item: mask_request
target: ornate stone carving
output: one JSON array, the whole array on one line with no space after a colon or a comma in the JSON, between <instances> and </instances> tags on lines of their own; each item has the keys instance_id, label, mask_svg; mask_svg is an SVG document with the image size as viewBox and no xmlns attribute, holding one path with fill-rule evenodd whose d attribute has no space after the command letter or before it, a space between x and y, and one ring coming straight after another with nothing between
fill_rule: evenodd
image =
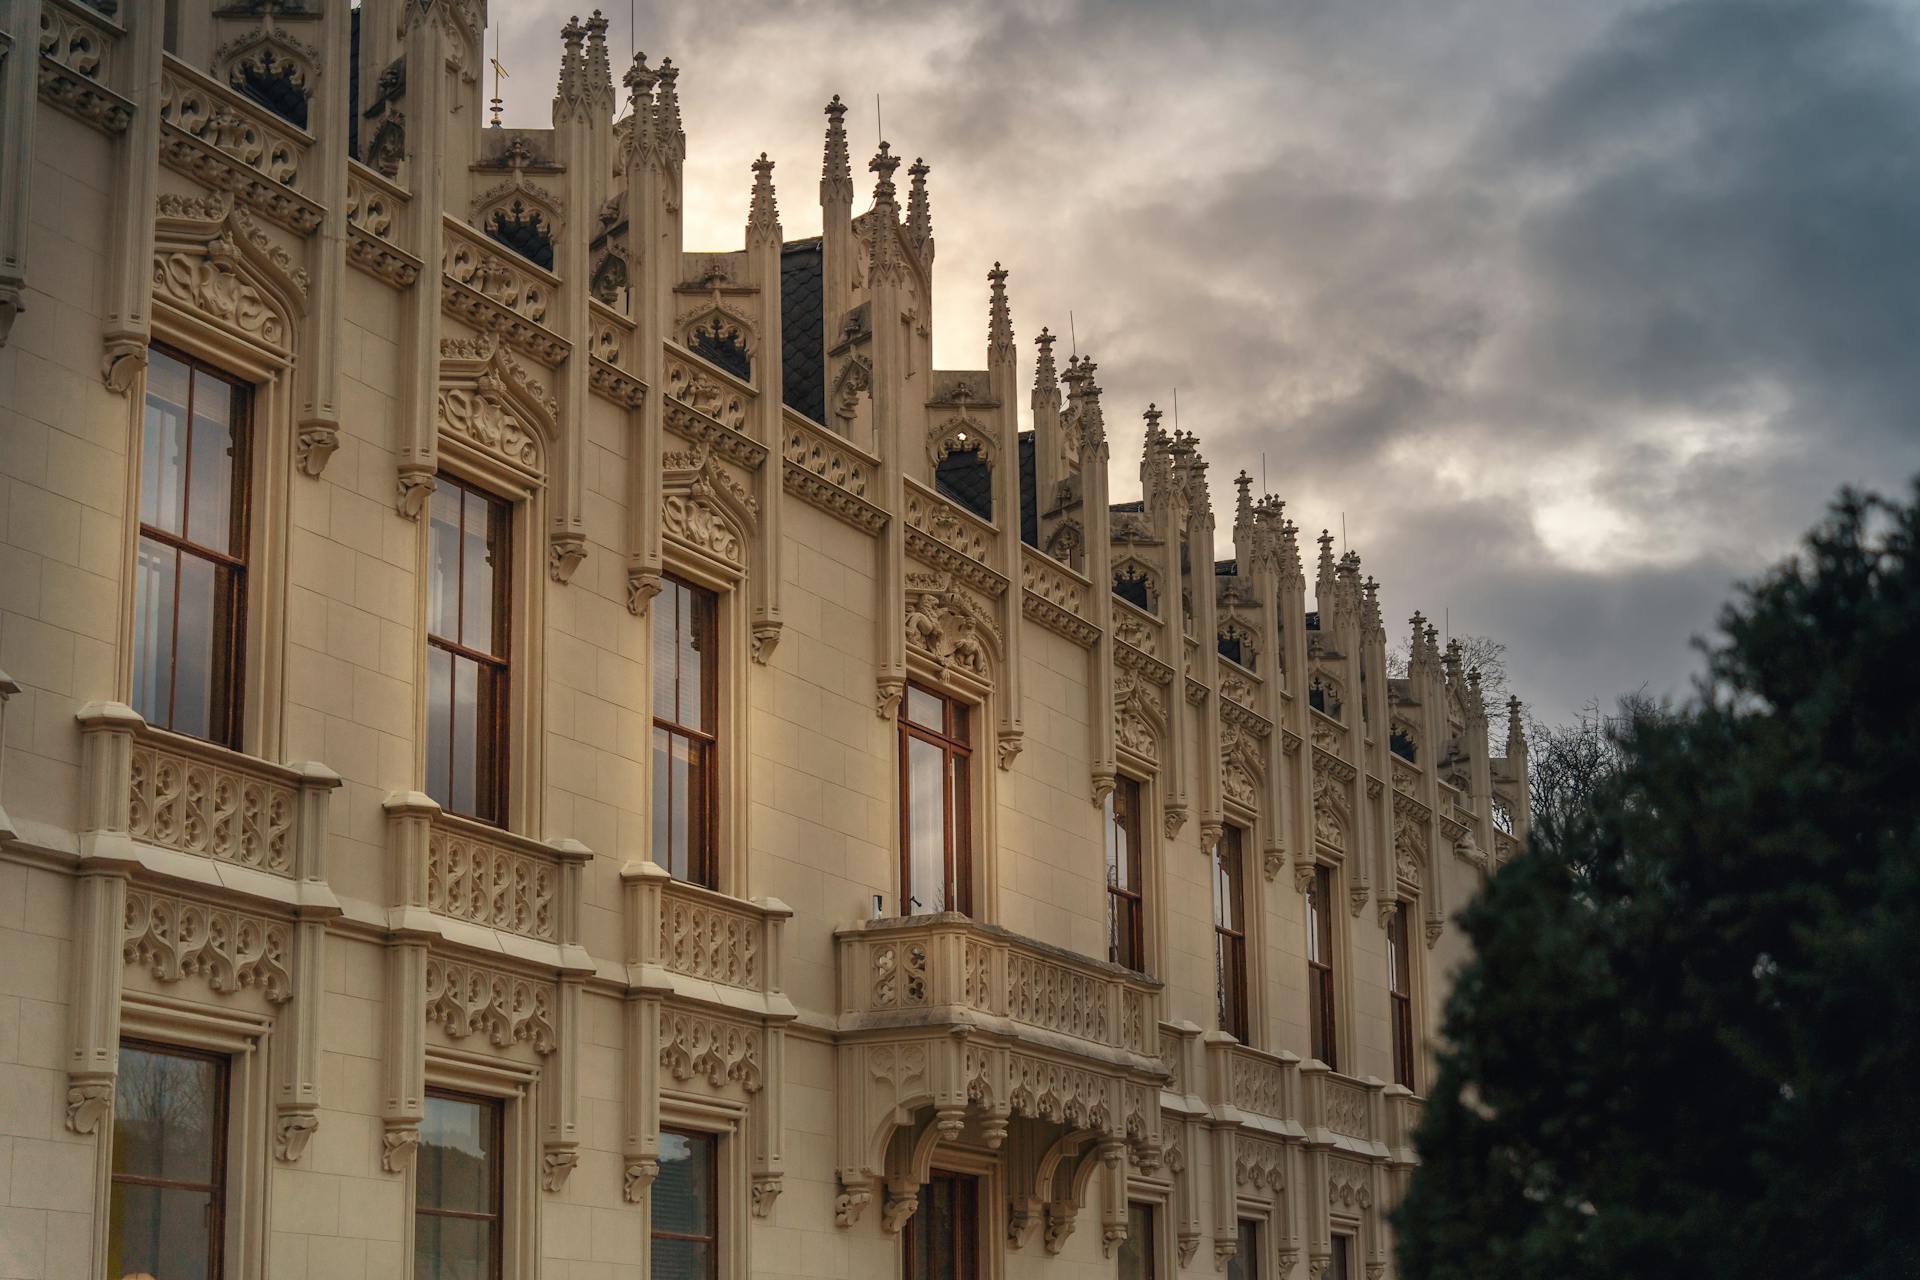
<instances>
[{"instance_id":1,"label":"ornate stone carving","mask_svg":"<svg viewBox=\"0 0 1920 1280\"><path fill-rule=\"evenodd\" d=\"M65 1107L65 1124L70 1131L81 1134L94 1134L111 1114L114 1100L114 1083L110 1080L94 1080L73 1084L68 1088Z\"/></svg>"},{"instance_id":2,"label":"ornate stone carving","mask_svg":"<svg viewBox=\"0 0 1920 1280\"><path fill-rule=\"evenodd\" d=\"M554 995L550 984L487 967L434 957L427 959L425 1016L429 1024L439 1025L449 1038L457 1041L483 1031L492 1046L504 1049L523 1042L543 1056L551 1053L557 1044L552 1018Z\"/></svg>"},{"instance_id":3,"label":"ornate stone carving","mask_svg":"<svg viewBox=\"0 0 1920 1280\"><path fill-rule=\"evenodd\" d=\"M1331 1158L1328 1162L1328 1191L1329 1205L1358 1214L1371 1209L1374 1202L1370 1176L1366 1166L1350 1160Z\"/></svg>"},{"instance_id":4,"label":"ornate stone carving","mask_svg":"<svg viewBox=\"0 0 1920 1280\"><path fill-rule=\"evenodd\" d=\"M562 1189L568 1177L578 1163L578 1150L567 1147L555 1147L543 1152L541 1162L541 1180L544 1191L557 1192Z\"/></svg>"},{"instance_id":5,"label":"ornate stone carving","mask_svg":"<svg viewBox=\"0 0 1920 1280\"><path fill-rule=\"evenodd\" d=\"M557 863L465 832L435 826L430 830L427 859L427 902L430 910L456 919L538 940L557 941L560 868Z\"/></svg>"},{"instance_id":6,"label":"ornate stone carving","mask_svg":"<svg viewBox=\"0 0 1920 1280\"><path fill-rule=\"evenodd\" d=\"M718 377L697 368L688 361L675 358L667 362L667 396L697 413L735 430L744 429L748 396L724 384Z\"/></svg>"},{"instance_id":7,"label":"ornate stone carving","mask_svg":"<svg viewBox=\"0 0 1920 1280\"><path fill-rule=\"evenodd\" d=\"M1277 1194L1285 1185L1284 1149L1277 1144L1261 1141L1242 1134L1235 1138L1235 1181L1237 1186Z\"/></svg>"},{"instance_id":8,"label":"ornate stone carving","mask_svg":"<svg viewBox=\"0 0 1920 1280\"><path fill-rule=\"evenodd\" d=\"M703 551L743 573L746 567L745 542L757 525L759 503L717 459L706 445L697 445L693 450L668 452L664 457L662 520L667 533L690 547Z\"/></svg>"},{"instance_id":9,"label":"ornate stone carving","mask_svg":"<svg viewBox=\"0 0 1920 1280\"><path fill-rule=\"evenodd\" d=\"M200 975L215 994L230 995L247 988L258 988L270 1003L279 1004L292 999L290 926L252 914L140 889L128 891L123 933L123 956L125 963L142 967L162 982L176 982L188 976Z\"/></svg>"},{"instance_id":10,"label":"ornate stone carving","mask_svg":"<svg viewBox=\"0 0 1920 1280\"><path fill-rule=\"evenodd\" d=\"M671 972L744 989L757 990L761 983L759 945L761 924L757 916L701 901L689 901L670 893L661 902L659 947L662 963Z\"/></svg>"},{"instance_id":11,"label":"ornate stone carving","mask_svg":"<svg viewBox=\"0 0 1920 1280\"><path fill-rule=\"evenodd\" d=\"M48 3L40 7L38 90L40 96L94 128L113 136L125 131L132 119L133 105L106 86L116 39L106 24L90 21L86 8ZM4 62L8 47L0 44L0 63Z\"/></svg>"},{"instance_id":12,"label":"ornate stone carving","mask_svg":"<svg viewBox=\"0 0 1920 1280\"><path fill-rule=\"evenodd\" d=\"M1158 689L1141 673L1116 662L1113 691L1116 742L1123 748L1151 761L1159 758L1158 742L1166 723L1166 714Z\"/></svg>"},{"instance_id":13,"label":"ornate stone carving","mask_svg":"<svg viewBox=\"0 0 1920 1280\"><path fill-rule=\"evenodd\" d=\"M1233 1105L1242 1110L1275 1119L1285 1119L1283 1074L1281 1066L1247 1052L1235 1052L1231 1061L1230 1083Z\"/></svg>"},{"instance_id":14,"label":"ornate stone carving","mask_svg":"<svg viewBox=\"0 0 1920 1280\"><path fill-rule=\"evenodd\" d=\"M762 1086L758 1031L742 1025L671 1009L662 1009L660 1033L660 1067L681 1084L702 1077L713 1090L736 1084L747 1094L757 1093Z\"/></svg>"},{"instance_id":15,"label":"ornate stone carving","mask_svg":"<svg viewBox=\"0 0 1920 1280\"><path fill-rule=\"evenodd\" d=\"M904 622L908 644L930 655L941 667L952 667L978 678L990 678L991 667L1000 657L1001 634L989 608L956 582L950 573L908 573Z\"/></svg>"},{"instance_id":16,"label":"ornate stone carving","mask_svg":"<svg viewBox=\"0 0 1920 1280\"><path fill-rule=\"evenodd\" d=\"M268 778L262 778L160 746L135 745L130 760L129 834L137 841L285 876L293 875L291 833L296 804L294 788Z\"/></svg>"},{"instance_id":17,"label":"ornate stone carving","mask_svg":"<svg viewBox=\"0 0 1920 1280\"><path fill-rule=\"evenodd\" d=\"M877 1011L924 1005L927 997L928 957L925 945L916 941L880 943L872 949L871 1004Z\"/></svg>"},{"instance_id":18,"label":"ornate stone carving","mask_svg":"<svg viewBox=\"0 0 1920 1280\"><path fill-rule=\"evenodd\" d=\"M162 160L208 186L231 193L240 202L301 236L317 231L324 211L299 192L307 144L245 97L171 63L162 71L160 113L163 123Z\"/></svg>"},{"instance_id":19,"label":"ornate stone carving","mask_svg":"<svg viewBox=\"0 0 1920 1280\"><path fill-rule=\"evenodd\" d=\"M1330 1077L1324 1079L1323 1092L1324 1118L1327 1127L1336 1134L1364 1141L1372 1139L1368 1093L1359 1086Z\"/></svg>"},{"instance_id":20,"label":"ornate stone carving","mask_svg":"<svg viewBox=\"0 0 1920 1280\"><path fill-rule=\"evenodd\" d=\"M866 533L876 533L887 524L887 513L866 498L874 467L845 443L818 429L789 420L784 431L783 488Z\"/></svg>"},{"instance_id":21,"label":"ornate stone carving","mask_svg":"<svg viewBox=\"0 0 1920 1280\"><path fill-rule=\"evenodd\" d=\"M318 1114L313 1111L283 1111L276 1120L274 1145L276 1157L282 1161L292 1163L300 1160L319 1124Z\"/></svg>"}]
</instances>

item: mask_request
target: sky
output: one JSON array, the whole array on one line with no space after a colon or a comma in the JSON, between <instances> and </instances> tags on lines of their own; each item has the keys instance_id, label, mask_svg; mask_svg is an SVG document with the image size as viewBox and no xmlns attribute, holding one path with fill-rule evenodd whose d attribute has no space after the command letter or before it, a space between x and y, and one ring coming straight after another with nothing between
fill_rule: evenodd
<instances>
[{"instance_id":1,"label":"sky","mask_svg":"<svg viewBox=\"0 0 1920 1280\"><path fill-rule=\"evenodd\" d=\"M787 238L816 235L824 102L836 92L848 102L859 210L870 202L876 99L895 153L931 164L937 366L984 367L987 268L1004 262L1026 379L1033 336L1044 323L1099 360L1118 499L1137 496L1141 409L1174 401L1210 464L1222 557L1230 534L1234 474L1244 468L1299 521L1309 577L1317 531L1331 528L1379 579L1390 644L1416 608L1452 630L1505 643L1511 688L1549 721L1633 690L1683 694L1700 661L1692 647L1734 588L1784 557L1844 483L1903 493L1920 466L1920 0L1182 0L807 0L715 0L615 6L610 37L618 77L634 47L682 67L688 250L741 246L754 156L770 153ZM547 125L566 4L495 0L509 125Z\"/></svg>"}]
</instances>

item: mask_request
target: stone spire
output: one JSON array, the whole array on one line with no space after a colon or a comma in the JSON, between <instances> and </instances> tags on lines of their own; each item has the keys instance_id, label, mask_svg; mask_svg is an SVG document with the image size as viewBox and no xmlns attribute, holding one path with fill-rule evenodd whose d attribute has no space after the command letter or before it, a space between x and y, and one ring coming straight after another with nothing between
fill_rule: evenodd
<instances>
[{"instance_id":1,"label":"stone spire","mask_svg":"<svg viewBox=\"0 0 1920 1280\"><path fill-rule=\"evenodd\" d=\"M893 176L899 164L899 158L891 154L890 144L883 140L868 167L876 176L872 214L873 221L870 250L869 284L876 284L882 281L898 281L904 268L898 239L899 213Z\"/></svg>"},{"instance_id":2,"label":"stone spire","mask_svg":"<svg viewBox=\"0 0 1920 1280\"><path fill-rule=\"evenodd\" d=\"M1044 326L1034 340L1038 349L1035 372L1034 394L1038 396L1050 392L1057 394L1059 386L1052 346L1056 340L1048 328Z\"/></svg>"},{"instance_id":3,"label":"stone spire","mask_svg":"<svg viewBox=\"0 0 1920 1280\"><path fill-rule=\"evenodd\" d=\"M780 235L779 217L772 177L774 164L763 151L751 167L754 174L746 239L751 242L758 236L771 236L777 241Z\"/></svg>"},{"instance_id":4,"label":"stone spire","mask_svg":"<svg viewBox=\"0 0 1920 1280\"><path fill-rule=\"evenodd\" d=\"M924 259L931 259L932 243L930 204L926 178L931 169L922 158L917 158L909 168L910 184L905 227L908 239Z\"/></svg>"},{"instance_id":5,"label":"stone spire","mask_svg":"<svg viewBox=\"0 0 1920 1280\"><path fill-rule=\"evenodd\" d=\"M552 117L555 124L585 118L592 90L588 75L588 61L581 49L587 30L574 15L562 28L563 47Z\"/></svg>"},{"instance_id":6,"label":"stone spire","mask_svg":"<svg viewBox=\"0 0 1920 1280\"><path fill-rule=\"evenodd\" d=\"M656 72L647 65L647 55L642 51L636 51L630 67L623 77L623 83L627 89L631 118L629 129L629 145L639 160L651 154L654 144L654 113L653 90L658 78Z\"/></svg>"},{"instance_id":7,"label":"stone spire","mask_svg":"<svg viewBox=\"0 0 1920 1280\"><path fill-rule=\"evenodd\" d=\"M1254 524L1255 514L1253 500L1251 496L1251 476L1243 468L1234 479L1237 491L1235 517L1235 529L1249 528Z\"/></svg>"},{"instance_id":8,"label":"stone spire","mask_svg":"<svg viewBox=\"0 0 1920 1280\"><path fill-rule=\"evenodd\" d=\"M828 120L825 138L820 195L823 206L842 200L850 207L853 199L853 187L847 137L844 122L846 108L839 96L835 95L825 109Z\"/></svg>"},{"instance_id":9,"label":"stone spire","mask_svg":"<svg viewBox=\"0 0 1920 1280\"><path fill-rule=\"evenodd\" d=\"M1363 622L1369 633L1377 633L1382 625L1377 582L1373 576L1369 575L1365 578L1363 594Z\"/></svg>"},{"instance_id":10,"label":"stone spire","mask_svg":"<svg viewBox=\"0 0 1920 1280\"><path fill-rule=\"evenodd\" d=\"M1506 754L1509 759L1518 759L1525 753L1525 736L1522 721L1522 704L1517 696L1511 696L1508 701L1508 728Z\"/></svg>"},{"instance_id":11,"label":"stone spire","mask_svg":"<svg viewBox=\"0 0 1920 1280\"><path fill-rule=\"evenodd\" d=\"M1337 581L1337 571L1332 549L1334 540L1329 530L1324 529L1318 539L1319 551L1316 579L1317 606L1323 615L1331 609ZM1326 625L1331 620L1323 616L1322 625Z\"/></svg>"},{"instance_id":12,"label":"stone spire","mask_svg":"<svg viewBox=\"0 0 1920 1280\"><path fill-rule=\"evenodd\" d=\"M988 348L990 361L999 358L1012 362L1014 338L1006 289L1007 272L997 260L987 274L990 290Z\"/></svg>"},{"instance_id":13,"label":"stone spire","mask_svg":"<svg viewBox=\"0 0 1920 1280\"><path fill-rule=\"evenodd\" d=\"M1443 663L1447 676L1449 687L1456 692L1463 691L1465 675L1464 670L1464 657L1461 642L1456 638L1448 641L1445 647Z\"/></svg>"},{"instance_id":14,"label":"stone spire","mask_svg":"<svg viewBox=\"0 0 1920 1280\"><path fill-rule=\"evenodd\" d=\"M658 70L658 87L655 117L656 134L665 155L672 160L685 159L685 137L677 91L678 67L668 58L663 60Z\"/></svg>"},{"instance_id":15,"label":"stone spire","mask_svg":"<svg viewBox=\"0 0 1920 1280\"><path fill-rule=\"evenodd\" d=\"M586 24L586 60L585 73L590 101L609 120L614 109L615 99L606 34L610 23L601 10L596 9Z\"/></svg>"}]
</instances>

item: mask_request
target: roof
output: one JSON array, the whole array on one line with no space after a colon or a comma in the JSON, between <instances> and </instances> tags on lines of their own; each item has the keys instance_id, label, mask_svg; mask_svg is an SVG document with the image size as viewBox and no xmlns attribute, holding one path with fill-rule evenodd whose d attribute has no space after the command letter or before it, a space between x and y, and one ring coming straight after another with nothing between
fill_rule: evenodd
<instances>
[{"instance_id":1,"label":"roof","mask_svg":"<svg viewBox=\"0 0 1920 1280\"><path fill-rule=\"evenodd\" d=\"M1236 557L1215 561L1214 568L1216 576L1237 576L1238 570L1238 562Z\"/></svg>"},{"instance_id":2,"label":"roof","mask_svg":"<svg viewBox=\"0 0 1920 1280\"><path fill-rule=\"evenodd\" d=\"M823 305L823 255L820 237L783 244L781 263L781 291L783 403L816 422L825 423L825 386L826 382Z\"/></svg>"},{"instance_id":3,"label":"roof","mask_svg":"<svg viewBox=\"0 0 1920 1280\"><path fill-rule=\"evenodd\" d=\"M1033 430L1018 434L1018 459L1020 470L1021 538L1027 544L1038 548L1036 437Z\"/></svg>"}]
</instances>

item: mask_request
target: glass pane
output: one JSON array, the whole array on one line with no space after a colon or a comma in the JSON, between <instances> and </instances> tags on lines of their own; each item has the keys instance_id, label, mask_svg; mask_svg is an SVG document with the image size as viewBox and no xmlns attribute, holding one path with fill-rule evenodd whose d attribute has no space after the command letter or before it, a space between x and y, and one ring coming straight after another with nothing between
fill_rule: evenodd
<instances>
[{"instance_id":1,"label":"glass pane","mask_svg":"<svg viewBox=\"0 0 1920 1280\"><path fill-rule=\"evenodd\" d=\"M224 615L213 564L188 553L180 557L173 682L173 716L170 727L179 732L205 738L213 734L212 691L220 655Z\"/></svg>"},{"instance_id":2,"label":"glass pane","mask_svg":"<svg viewBox=\"0 0 1920 1280\"><path fill-rule=\"evenodd\" d=\"M434 488L430 502L427 626L430 634L452 642L459 640L459 566L461 490L442 479Z\"/></svg>"},{"instance_id":3,"label":"glass pane","mask_svg":"<svg viewBox=\"0 0 1920 1280\"><path fill-rule=\"evenodd\" d=\"M952 885L946 909L963 912L970 909L970 896L966 880L970 833L970 793L968 756L950 756L950 791L948 797L948 819L951 829L951 854L943 863L944 881Z\"/></svg>"},{"instance_id":4,"label":"glass pane","mask_svg":"<svg viewBox=\"0 0 1920 1280\"><path fill-rule=\"evenodd\" d=\"M1156 1274L1156 1258L1153 1234L1153 1212L1150 1206L1139 1203L1130 1203L1128 1207L1128 1235L1119 1250L1118 1280L1153 1280Z\"/></svg>"},{"instance_id":5,"label":"glass pane","mask_svg":"<svg viewBox=\"0 0 1920 1280\"><path fill-rule=\"evenodd\" d=\"M178 534L183 529L187 413L190 373L188 367L162 352L151 351L146 380L146 401L143 433L140 514L141 522Z\"/></svg>"},{"instance_id":6,"label":"glass pane","mask_svg":"<svg viewBox=\"0 0 1920 1280\"><path fill-rule=\"evenodd\" d=\"M708 1280L716 1275L716 1247L713 1243L656 1237L652 1242L652 1275L655 1280Z\"/></svg>"},{"instance_id":7,"label":"glass pane","mask_svg":"<svg viewBox=\"0 0 1920 1280\"><path fill-rule=\"evenodd\" d=\"M477 738L479 719L479 667L474 660L456 656L452 660L451 783L452 808L458 813L478 815Z\"/></svg>"},{"instance_id":8,"label":"glass pane","mask_svg":"<svg viewBox=\"0 0 1920 1280\"><path fill-rule=\"evenodd\" d=\"M673 797L671 768L672 736L666 729L656 726L653 733L652 781L653 793L651 858L658 865L672 873L676 864L672 836Z\"/></svg>"},{"instance_id":9,"label":"glass pane","mask_svg":"<svg viewBox=\"0 0 1920 1280\"><path fill-rule=\"evenodd\" d=\"M230 555L239 552L233 541L235 442L231 423L234 391L228 383L198 372L194 377L186 535L190 540Z\"/></svg>"},{"instance_id":10,"label":"glass pane","mask_svg":"<svg viewBox=\"0 0 1920 1280\"><path fill-rule=\"evenodd\" d=\"M689 741L684 743L686 762L686 839L687 857L686 878L704 883L711 879L711 834L709 828L709 797L712 784L711 772L712 750L709 744Z\"/></svg>"},{"instance_id":11,"label":"glass pane","mask_svg":"<svg viewBox=\"0 0 1920 1280\"><path fill-rule=\"evenodd\" d=\"M107 1276L114 1277L154 1276L154 1280L201 1280L212 1275L212 1243L215 1207L212 1192L114 1182L111 1186Z\"/></svg>"},{"instance_id":12,"label":"glass pane","mask_svg":"<svg viewBox=\"0 0 1920 1280\"><path fill-rule=\"evenodd\" d=\"M1329 1280L1350 1280L1350 1237L1336 1234L1331 1237L1331 1254L1328 1266L1323 1274Z\"/></svg>"},{"instance_id":13,"label":"glass pane","mask_svg":"<svg viewBox=\"0 0 1920 1280\"><path fill-rule=\"evenodd\" d=\"M494 1224L488 1220L417 1214L414 1280L491 1280L494 1242Z\"/></svg>"},{"instance_id":14,"label":"glass pane","mask_svg":"<svg viewBox=\"0 0 1920 1280\"><path fill-rule=\"evenodd\" d=\"M946 731L944 715L945 709L945 700L920 688L909 685L906 694L906 717L913 723L942 733Z\"/></svg>"},{"instance_id":15,"label":"glass pane","mask_svg":"<svg viewBox=\"0 0 1920 1280\"><path fill-rule=\"evenodd\" d=\"M174 607L178 553L171 548L143 537L139 540L136 565L136 597L134 623L133 707L152 724L166 727L172 723L171 685L173 658Z\"/></svg>"},{"instance_id":16,"label":"glass pane","mask_svg":"<svg viewBox=\"0 0 1920 1280\"><path fill-rule=\"evenodd\" d=\"M945 873L944 752L939 746L916 738L908 738L908 759L909 877L903 914L935 913L946 909L944 886Z\"/></svg>"},{"instance_id":17,"label":"glass pane","mask_svg":"<svg viewBox=\"0 0 1920 1280\"><path fill-rule=\"evenodd\" d=\"M452 722L452 657L444 650L429 644L427 652L427 793L444 808L451 807L450 770Z\"/></svg>"},{"instance_id":18,"label":"glass pane","mask_svg":"<svg viewBox=\"0 0 1920 1280\"><path fill-rule=\"evenodd\" d=\"M1259 1280L1263 1273L1260 1252L1260 1232L1257 1222L1243 1219L1239 1223L1239 1245L1235 1257L1242 1262L1242 1275L1248 1280Z\"/></svg>"},{"instance_id":19,"label":"glass pane","mask_svg":"<svg viewBox=\"0 0 1920 1280\"><path fill-rule=\"evenodd\" d=\"M490 1103L430 1095L426 1100L418 1149L417 1206L477 1213L495 1213L493 1162L497 1159L497 1107Z\"/></svg>"},{"instance_id":20,"label":"glass pane","mask_svg":"<svg viewBox=\"0 0 1920 1280\"><path fill-rule=\"evenodd\" d=\"M678 639L680 664L678 698L675 714L679 723L710 733L714 730L707 711L706 682L710 677L708 658L701 650L709 630L709 617L712 606L712 597L704 591L688 591Z\"/></svg>"},{"instance_id":21,"label":"glass pane","mask_svg":"<svg viewBox=\"0 0 1920 1280\"><path fill-rule=\"evenodd\" d=\"M158 1053L129 1046L122 1049L114 1113L113 1173L207 1185L213 1180L221 1131L219 1064L211 1059Z\"/></svg>"},{"instance_id":22,"label":"glass pane","mask_svg":"<svg viewBox=\"0 0 1920 1280\"><path fill-rule=\"evenodd\" d=\"M674 861L672 873L683 880L688 877L693 847L691 810L694 804L691 745L686 739L675 736L672 741L672 750L669 762L670 772L670 793L672 821L669 832L669 845Z\"/></svg>"},{"instance_id":23,"label":"glass pane","mask_svg":"<svg viewBox=\"0 0 1920 1280\"><path fill-rule=\"evenodd\" d=\"M662 719L673 719L678 705L679 656L680 652L679 633L684 615L687 591L684 585L671 579L665 579L660 594L650 607L652 614L653 668L655 715Z\"/></svg>"},{"instance_id":24,"label":"glass pane","mask_svg":"<svg viewBox=\"0 0 1920 1280\"><path fill-rule=\"evenodd\" d=\"M505 816L501 809L501 797L504 793L504 738L500 728L505 724L508 673L497 667L475 663L477 688L474 748L476 796L474 814L490 821L504 822Z\"/></svg>"},{"instance_id":25,"label":"glass pane","mask_svg":"<svg viewBox=\"0 0 1920 1280\"><path fill-rule=\"evenodd\" d=\"M652 1230L682 1235L711 1236L717 1235L717 1217L713 1200L715 1139L710 1136L663 1131L661 1137L660 1170L652 1190Z\"/></svg>"},{"instance_id":26,"label":"glass pane","mask_svg":"<svg viewBox=\"0 0 1920 1280\"><path fill-rule=\"evenodd\" d=\"M501 650L496 633L494 614L495 571L492 520L496 504L475 494L466 493L463 505L464 530L462 540L461 624L460 641L468 647L497 655Z\"/></svg>"}]
</instances>

